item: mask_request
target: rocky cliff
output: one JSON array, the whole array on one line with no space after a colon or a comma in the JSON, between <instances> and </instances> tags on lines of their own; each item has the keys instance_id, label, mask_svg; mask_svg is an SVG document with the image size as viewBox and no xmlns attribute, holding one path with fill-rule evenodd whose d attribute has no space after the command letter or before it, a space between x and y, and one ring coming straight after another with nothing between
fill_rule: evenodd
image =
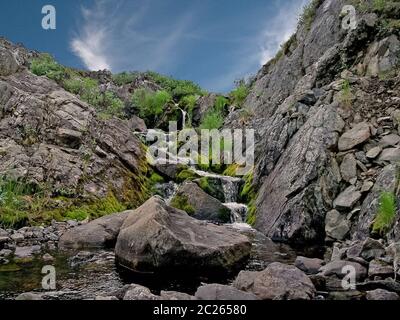
<instances>
[{"instance_id":1,"label":"rocky cliff","mask_svg":"<svg viewBox=\"0 0 400 320\"><path fill-rule=\"evenodd\" d=\"M372 235L399 239L400 235L399 227L392 214L383 229L375 224L380 209L382 193L388 193L398 198L398 169L397 164L400 160L399 132L400 96L400 79L399 74L400 48L398 23L400 5L399 1L353 1L357 14L357 29L342 29L342 7L350 3L340 0L312 1L303 15L296 34L283 46L277 57L265 65L252 82L250 93L245 102L246 118L241 110L232 115L226 126L240 126L244 124L257 130L258 136L254 182L257 189L255 223L256 228L274 239L294 243L331 241L366 237Z\"/></svg>"},{"instance_id":2,"label":"rocky cliff","mask_svg":"<svg viewBox=\"0 0 400 320\"><path fill-rule=\"evenodd\" d=\"M46 210L67 206L89 204L106 199L127 204L134 207L142 203L145 193L146 164L144 150L140 142L132 133L128 122L116 118L101 120L96 114L94 108L65 90L55 82L44 76L40 77L29 72L29 60L37 54L21 47L13 45L5 40L0 40L0 175L2 179L10 179L20 181L34 189L37 195L40 191L47 200Z\"/></svg>"}]
</instances>

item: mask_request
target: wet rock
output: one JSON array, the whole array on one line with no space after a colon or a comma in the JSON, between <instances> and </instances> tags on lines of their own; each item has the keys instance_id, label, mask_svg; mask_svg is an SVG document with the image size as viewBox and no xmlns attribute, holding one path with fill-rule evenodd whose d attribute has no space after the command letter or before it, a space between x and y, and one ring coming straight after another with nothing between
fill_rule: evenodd
<instances>
[{"instance_id":1,"label":"wet rock","mask_svg":"<svg viewBox=\"0 0 400 320\"><path fill-rule=\"evenodd\" d=\"M160 299L162 300L177 301L182 301L197 300L197 298L188 294L174 291L161 291L160 295Z\"/></svg>"},{"instance_id":2,"label":"wet rock","mask_svg":"<svg viewBox=\"0 0 400 320\"><path fill-rule=\"evenodd\" d=\"M299 256L298 255L295 262L295 266L304 272L309 275L313 274L317 274L324 263L324 261L320 259L314 258L310 258Z\"/></svg>"},{"instance_id":3,"label":"wet rock","mask_svg":"<svg viewBox=\"0 0 400 320\"><path fill-rule=\"evenodd\" d=\"M82 266L80 265L86 264L94 260L95 256L94 252L82 251L80 252L74 256L68 259L70 265L73 267Z\"/></svg>"},{"instance_id":4,"label":"wet rock","mask_svg":"<svg viewBox=\"0 0 400 320\"><path fill-rule=\"evenodd\" d=\"M125 221L119 234L115 251L117 262L122 266L131 270L147 272L162 272L166 270L177 273L181 271L188 272L197 272L206 274L222 272L229 272L241 266L249 257L251 245L247 238L225 227L203 222L190 217L184 212L168 206L160 197L153 197L140 207L131 213Z\"/></svg>"},{"instance_id":5,"label":"wet rock","mask_svg":"<svg viewBox=\"0 0 400 320\"><path fill-rule=\"evenodd\" d=\"M370 127L368 123L360 123L355 125L352 129L344 133L339 139L338 146L340 151L344 151L349 150L353 148L358 145L363 143L370 138L371 133L370 132Z\"/></svg>"},{"instance_id":6,"label":"wet rock","mask_svg":"<svg viewBox=\"0 0 400 320\"><path fill-rule=\"evenodd\" d=\"M366 299L369 300L383 300L387 301L392 300L399 300L399 295L393 292L381 289L375 289L377 290L368 291L366 295Z\"/></svg>"},{"instance_id":7,"label":"wet rock","mask_svg":"<svg viewBox=\"0 0 400 320\"><path fill-rule=\"evenodd\" d=\"M40 252L41 250L41 246L39 245L34 245L36 246L17 247L14 253L14 256L17 258L21 259L30 257Z\"/></svg>"},{"instance_id":8,"label":"wet rock","mask_svg":"<svg viewBox=\"0 0 400 320\"><path fill-rule=\"evenodd\" d=\"M338 277L340 279L347 275L347 272L345 271L345 267L349 266L353 267L356 271L356 276L357 280L362 280L363 278L364 280L367 275L367 269L360 264L355 262L339 260L336 260L331 262L320 268L320 272L323 276L327 276L328 277L333 275L334 276Z\"/></svg>"},{"instance_id":9,"label":"wet rock","mask_svg":"<svg viewBox=\"0 0 400 320\"><path fill-rule=\"evenodd\" d=\"M382 148L379 146L371 148L367 153L366 156L368 159L376 159L382 151Z\"/></svg>"},{"instance_id":10,"label":"wet rock","mask_svg":"<svg viewBox=\"0 0 400 320\"><path fill-rule=\"evenodd\" d=\"M341 210L345 210L352 209L355 205L360 199L362 195L360 191L359 192L355 186L350 186L341 193L339 195L334 201L333 204L335 208Z\"/></svg>"},{"instance_id":11,"label":"wet rock","mask_svg":"<svg viewBox=\"0 0 400 320\"><path fill-rule=\"evenodd\" d=\"M43 299L40 294L32 293L23 293L21 294L14 299L17 300L28 301L37 300L43 300Z\"/></svg>"},{"instance_id":12,"label":"wet rock","mask_svg":"<svg viewBox=\"0 0 400 320\"><path fill-rule=\"evenodd\" d=\"M389 149L384 149L378 159L378 161L382 161L395 162L400 161L400 148L387 148Z\"/></svg>"},{"instance_id":13,"label":"wet rock","mask_svg":"<svg viewBox=\"0 0 400 320\"><path fill-rule=\"evenodd\" d=\"M117 297L113 296L96 296L95 299L97 301L117 301L118 299Z\"/></svg>"},{"instance_id":14,"label":"wet rock","mask_svg":"<svg viewBox=\"0 0 400 320\"><path fill-rule=\"evenodd\" d=\"M209 285L204 285L198 288L195 294L195 297L200 300L256 300L260 300L254 294L247 292L242 291L235 288L231 286L216 284L207 284Z\"/></svg>"},{"instance_id":15,"label":"wet rock","mask_svg":"<svg viewBox=\"0 0 400 320\"><path fill-rule=\"evenodd\" d=\"M327 213L327 214L325 222L325 231L327 236L332 239L337 240L342 240L346 237L350 230L349 223L344 215L340 214L337 210L332 210Z\"/></svg>"},{"instance_id":16,"label":"wet rock","mask_svg":"<svg viewBox=\"0 0 400 320\"><path fill-rule=\"evenodd\" d=\"M175 198L184 198L189 206L190 205L194 212L189 214L193 217L200 220L205 220L217 222L226 223L230 221L231 214L231 210L224 206L220 201L213 197L209 195L199 187L196 183L190 182L186 182L179 188ZM170 203L174 203L173 199Z\"/></svg>"},{"instance_id":17,"label":"wet rock","mask_svg":"<svg viewBox=\"0 0 400 320\"><path fill-rule=\"evenodd\" d=\"M385 253L385 249L382 243L376 240L371 238L367 238L364 242L362 246L362 248L360 256L364 259L368 261L378 258L384 255Z\"/></svg>"},{"instance_id":18,"label":"wet rock","mask_svg":"<svg viewBox=\"0 0 400 320\"><path fill-rule=\"evenodd\" d=\"M159 300L159 297L151 293L150 289L147 288L143 286L135 284L131 284L133 285L130 285L125 294L123 298L123 300L142 300L140 301L147 300Z\"/></svg>"},{"instance_id":19,"label":"wet rock","mask_svg":"<svg viewBox=\"0 0 400 320\"><path fill-rule=\"evenodd\" d=\"M369 291L377 289L381 289L400 294L400 283L388 278L389 279L381 280L369 280L363 283L358 283L357 285L357 289L363 291Z\"/></svg>"},{"instance_id":20,"label":"wet rock","mask_svg":"<svg viewBox=\"0 0 400 320\"><path fill-rule=\"evenodd\" d=\"M248 271L241 271L235 280L234 285L237 289L253 293L261 299L264 300L308 300L313 298L315 294L315 287L311 281L304 272L295 267L275 262L269 265L265 270L260 272Z\"/></svg>"},{"instance_id":21,"label":"wet rock","mask_svg":"<svg viewBox=\"0 0 400 320\"><path fill-rule=\"evenodd\" d=\"M1 250L0 251L0 256L5 257L11 256L10 255L14 252L11 250L7 249L3 249Z\"/></svg>"},{"instance_id":22,"label":"wet rock","mask_svg":"<svg viewBox=\"0 0 400 320\"><path fill-rule=\"evenodd\" d=\"M369 278L373 279L376 276L383 278L389 277L390 276L394 276L394 272L393 267L384 262L376 259L371 261L369 265L368 274Z\"/></svg>"},{"instance_id":23,"label":"wet rock","mask_svg":"<svg viewBox=\"0 0 400 320\"><path fill-rule=\"evenodd\" d=\"M355 158L353 154L347 154L343 159L343 160L340 167L342 179L348 182L352 181L355 178L357 178L357 163Z\"/></svg>"},{"instance_id":24,"label":"wet rock","mask_svg":"<svg viewBox=\"0 0 400 320\"><path fill-rule=\"evenodd\" d=\"M42 260L46 262L51 262L55 260L54 257L47 253L46 254L42 256Z\"/></svg>"},{"instance_id":25,"label":"wet rock","mask_svg":"<svg viewBox=\"0 0 400 320\"><path fill-rule=\"evenodd\" d=\"M66 232L60 237L59 248L70 249L97 248L105 248L114 246L121 227L130 212L125 212L108 215L90 222L74 228Z\"/></svg>"},{"instance_id":26,"label":"wet rock","mask_svg":"<svg viewBox=\"0 0 400 320\"><path fill-rule=\"evenodd\" d=\"M359 300L363 299L365 295L362 292L354 290L350 290L352 291L342 291L330 292L328 296L328 300L344 301L353 300Z\"/></svg>"}]
</instances>

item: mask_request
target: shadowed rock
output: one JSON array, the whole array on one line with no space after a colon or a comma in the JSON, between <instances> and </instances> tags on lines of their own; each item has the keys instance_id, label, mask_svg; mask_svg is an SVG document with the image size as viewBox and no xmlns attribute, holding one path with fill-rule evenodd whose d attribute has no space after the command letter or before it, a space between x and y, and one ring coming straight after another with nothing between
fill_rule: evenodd
<instances>
[{"instance_id":1,"label":"shadowed rock","mask_svg":"<svg viewBox=\"0 0 400 320\"><path fill-rule=\"evenodd\" d=\"M189 216L183 211L170 207L160 197L153 197L140 207L131 213L125 221L119 234L115 251L118 264L123 267L138 272L158 272L169 271L183 274L193 272L203 274L228 273L240 267L249 257L251 245L247 237L236 233L223 226L218 226L200 221Z\"/></svg>"}]
</instances>

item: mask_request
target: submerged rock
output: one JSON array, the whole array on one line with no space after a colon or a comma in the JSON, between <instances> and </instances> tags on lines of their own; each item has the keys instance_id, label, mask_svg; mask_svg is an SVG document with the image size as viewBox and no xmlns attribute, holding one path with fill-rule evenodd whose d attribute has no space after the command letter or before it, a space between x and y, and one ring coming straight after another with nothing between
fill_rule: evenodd
<instances>
[{"instance_id":1,"label":"submerged rock","mask_svg":"<svg viewBox=\"0 0 400 320\"><path fill-rule=\"evenodd\" d=\"M118 265L137 272L159 272L168 271L177 273L182 272L187 273L194 272L202 274L210 274L214 275L220 272L228 273L243 265L250 253L251 245L247 237L232 231L226 227L203 222L192 218L183 211L170 207L160 197L153 197L140 207L130 213L123 225L119 234L115 251Z\"/></svg>"},{"instance_id":2,"label":"submerged rock","mask_svg":"<svg viewBox=\"0 0 400 320\"><path fill-rule=\"evenodd\" d=\"M214 284L209 284L199 287L195 294L196 298L200 300L210 300L208 301L215 300L258 300L260 299L256 296L254 294L239 290L231 286L226 285Z\"/></svg>"},{"instance_id":3,"label":"submerged rock","mask_svg":"<svg viewBox=\"0 0 400 320\"><path fill-rule=\"evenodd\" d=\"M276 262L269 265L265 270L260 272L246 271L241 271L234 282L234 286L238 289L254 293L258 297L263 300L308 300L313 298L315 294L315 287L311 281L304 272L295 267Z\"/></svg>"}]
</instances>

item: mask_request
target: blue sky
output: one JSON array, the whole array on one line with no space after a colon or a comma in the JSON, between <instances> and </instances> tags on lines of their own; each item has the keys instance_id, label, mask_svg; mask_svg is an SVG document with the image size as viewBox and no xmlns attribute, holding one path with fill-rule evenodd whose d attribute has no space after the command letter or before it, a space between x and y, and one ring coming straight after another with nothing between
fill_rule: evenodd
<instances>
[{"instance_id":1,"label":"blue sky","mask_svg":"<svg viewBox=\"0 0 400 320\"><path fill-rule=\"evenodd\" d=\"M0 34L14 42L21 42L28 48L51 53L62 64L75 67L95 70L105 68L111 69L115 73L123 71L136 70L141 71L152 70L178 78L192 80L211 91L227 91L233 87L234 80L255 74L262 65L274 56L279 47L295 30L298 15L307 0L72 0L2 0L0 14ZM42 15L41 8L48 4L54 5L57 11L57 30L44 30L41 26Z\"/></svg>"}]
</instances>

